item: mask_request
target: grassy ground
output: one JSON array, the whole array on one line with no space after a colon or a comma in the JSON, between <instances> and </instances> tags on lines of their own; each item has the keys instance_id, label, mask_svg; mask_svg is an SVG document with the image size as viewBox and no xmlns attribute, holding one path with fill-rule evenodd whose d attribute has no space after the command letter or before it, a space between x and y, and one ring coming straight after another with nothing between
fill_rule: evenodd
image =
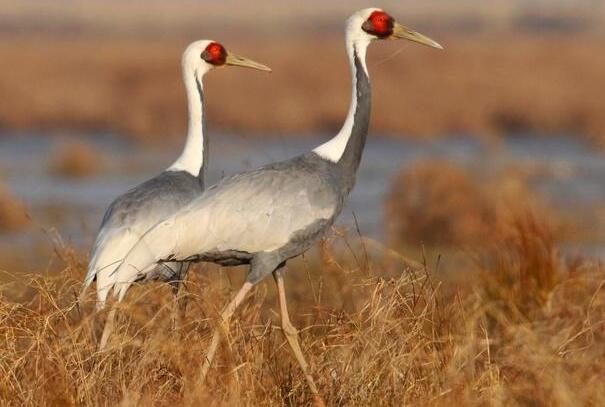
<instances>
[{"instance_id":1,"label":"grassy ground","mask_svg":"<svg viewBox=\"0 0 605 407\"><path fill-rule=\"evenodd\" d=\"M586 259L565 259L556 251L551 231L529 216L516 219L513 233L482 250L468 255L465 267L444 273L440 264L447 264L451 259L428 258L416 264L393 252L349 238L350 250L339 251L332 248L344 238L327 241L320 255L293 262L286 277L291 313L301 332L301 342L327 405L355 406L380 405L486 405L557 406L602 405L605 401L605 325L604 269L599 263ZM123 405L304 405L310 402L305 382L281 334L276 311L275 289L271 280L260 284L241 308L231 325L229 344L222 347L205 387L195 383L199 368L220 308L240 285L244 274L211 268L202 273L192 273L186 287L190 298L186 322L176 333L170 330L171 295L166 287L151 285L134 288L121 309L120 329L105 353L94 350L100 326L91 313L92 303L79 310L74 303L84 269L83 260L68 248L58 247L54 261L64 265L62 272L17 278L6 274L0 295L0 397L3 405Z\"/></svg>"}]
</instances>

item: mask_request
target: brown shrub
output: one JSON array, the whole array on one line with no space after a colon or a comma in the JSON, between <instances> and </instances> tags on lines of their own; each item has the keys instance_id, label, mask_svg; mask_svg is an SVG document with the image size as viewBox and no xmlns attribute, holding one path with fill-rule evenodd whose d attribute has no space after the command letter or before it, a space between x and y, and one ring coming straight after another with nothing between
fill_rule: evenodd
<instances>
[{"instance_id":1,"label":"brown shrub","mask_svg":"<svg viewBox=\"0 0 605 407\"><path fill-rule=\"evenodd\" d=\"M510 319L519 320L536 319L534 313L547 308L547 304L554 289L564 278L564 273L568 273L567 269L560 256L556 247L554 234L546 225L538 223L536 219L528 213L513 220L509 233L488 244L488 250L481 255L477 261L483 279L482 290L484 296L487 301L498 307L500 312L493 317L500 319L504 316Z\"/></svg>"},{"instance_id":2,"label":"brown shrub","mask_svg":"<svg viewBox=\"0 0 605 407\"><path fill-rule=\"evenodd\" d=\"M390 242L395 246L405 243L422 243L432 246L447 246L456 245L473 246L489 244L513 233L516 219L527 213L540 213L540 223L552 223L552 212L529 189L524 174L514 171L505 171L495 174L485 174L473 176L465 168L446 161L424 161L402 171L395 177L386 201L385 214L385 223Z\"/></svg>"},{"instance_id":3,"label":"brown shrub","mask_svg":"<svg viewBox=\"0 0 605 407\"><path fill-rule=\"evenodd\" d=\"M93 175L99 171L101 166L101 156L88 144L81 142L69 141L71 142L65 142L58 146L54 152L51 160L49 170L52 174L67 177L84 177Z\"/></svg>"},{"instance_id":4,"label":"brown shrub","mask_svg":"<svg viewBox=\"0 0 605 407\"><path fill-rule=\"evenodd\" d=\"M428 162L416 166L397 177L387 200L386 216L388 220L389 235L398 241L404 236L433 245L460 243L458 242L475 242L482 238L494 221L494 213L489 207L487 200L475 183L461 168L447 162Z\"/></svg>"},{"instance_id":5,"label":"brown shrub","mask_svg":"<svg viewBox=\"0 0 605 407\"><path fill-rule=\"evenodd\" d=\"M15 198L6 187L0 186L0 232L13 232L26 229L30 224L30 219L25 205Z\"/></svg>"}]
</instances>

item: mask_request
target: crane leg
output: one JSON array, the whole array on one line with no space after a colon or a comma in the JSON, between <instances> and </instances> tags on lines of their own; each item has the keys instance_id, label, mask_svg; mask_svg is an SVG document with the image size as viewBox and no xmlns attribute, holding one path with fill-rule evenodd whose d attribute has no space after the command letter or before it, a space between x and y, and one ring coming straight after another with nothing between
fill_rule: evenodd
<instances>
[{"instance_id":1,"label":"crane leg","mask_svg":"<svg viewBox=\"0 0 605 407\"><path fill-rule=\"evenodd\" d=\"M278 269L273 272L274 279L277 285L279 298L282 329L283 333L303 372L307 381L309 387L312 393L313 402L316 407L324 407L325 403L319 393L316 385L310 371L309 366L304 357L298 339L298 331L292 324L289 317L283 275L281 271Z\"/></svg>"},{"instance_id":2,"label":"crane leg","mask_svg":"<svg viewBox=\"0 0 605 407\"><path fill-rule=\"evenodd\" d=\"M99 352L105 348L108 341L109 337L113 331L115 322L116 307L113 303L111 309L107 316L102 335L98 348Z\"/></svg>"},{"instance_id":3,"label":"crane leg","mask_svg":"<svg viewBox=\"0 0 605 407\"><path fill-rule=\"evenodd\" d=\"M102 336L100 341L98 350L100 351L104 349L107 343L110 336L114 330L115 321L115 317L117 309L117 305L122 301L131 283L125 283L120 286L119 290L116 295L116 299L111 305L111 309L108 314L106 320ZM105 302L103 299L102 305L105 306Z\"/></svg>"},{"instance_id":4,"label":"crane leg","mask_svg":"<svg viewBox=\"0 0 605 407\"><path fill-rule=\"evenodd\" d=\"M170 282L171 287L174 295L173 300L173 306L171 324L172 331L176 331L182 327L185 319L186 310L188 302L188 298L185 292L185 286L184 281L186 278L189 267L189 263L179 265L179 273L177 273L176 279Z\"/></svg>"},{"instance_id":5,"label":"crane leg","mask_svg":"<svg viewBox=\"0 0 605 407\"><path fill-rule=\"evenodd\" d=\"M231 302L226 306L221 314L221 320L219 326L216 327L214 331L212 341L207 353L201 369L200 379L200 384L203 384L211 364L215 356L222 335L226 335L228 333L229 321L236 309L243 301L246 295L254 285L247 281L241 288Z\"/></svg>"},{"instance_id":6,"label":"crane leg","mask_svg":"<svg viewBox=\"0 0 605 407\"><path fill-rule=\"evenodd\" d=\"M188 300L187 296L184 292L184 284L180 283L175 291L173 301L173 309L172 314L171 327L172 331L176 331L182 328L185 317Z\"/></svg>"}]
</instances>

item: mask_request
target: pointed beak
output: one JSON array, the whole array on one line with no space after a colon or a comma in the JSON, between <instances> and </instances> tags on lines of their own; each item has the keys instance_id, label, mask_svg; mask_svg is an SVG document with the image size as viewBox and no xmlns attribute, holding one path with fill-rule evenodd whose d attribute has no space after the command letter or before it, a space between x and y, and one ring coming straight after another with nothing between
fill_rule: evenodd
<instances>
[{"instance_id":1,"label":"pointed beak","mask_svg":"<svg viewBox=\"0 0 605 407\"><path fill-rule=\"evenodd\" d=\"M246 58L237 55L232 53L228 53L226 57L225 63L226 65L239 66L259 70L269 72L273 72L270 68L262 64Z\"/></svg>"},{"instance_id":2,"label":"pointed beak","mask_svg":"<svg viewBox=\"0 0 605 407\"><path fill-rule=\"evenodd\" d=\"M426 36L415 31L411 30L400 24L395 22L393 28L393 34L388 38L393 39L403 39L422 44L431 47L439 49L444 49L440 44Z\"/></svg>"}]
</instances>

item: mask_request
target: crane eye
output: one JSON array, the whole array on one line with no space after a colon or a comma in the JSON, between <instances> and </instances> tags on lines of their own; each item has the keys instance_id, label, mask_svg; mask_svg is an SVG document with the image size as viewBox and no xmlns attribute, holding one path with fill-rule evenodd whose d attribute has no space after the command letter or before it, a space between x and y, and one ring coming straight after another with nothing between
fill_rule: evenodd
<instances>
[{"instance_id":1,"label":"crane eye","mask_svg":"<svg viewBox=\"0 0 605 407\"><path fill-rule=\"evenodd\" d=\"M218 66L225 64L227 55L226 49L219 43L214 42L209 44L200 56L204 61L210 64Z\"/></svg>"},{"instance_id":2,"label":"crane eye","mask_svg":"<svg viewBox=\"0 0 605 407\"><path fill-rule=\"evenodd\" d=\"M386 13L382 11L374 11L362 25L362 29L369 34L374 35L380 38L385 38L390 36L393 32L394 20L391 16Z\"/></svg>"}]
</instances>

